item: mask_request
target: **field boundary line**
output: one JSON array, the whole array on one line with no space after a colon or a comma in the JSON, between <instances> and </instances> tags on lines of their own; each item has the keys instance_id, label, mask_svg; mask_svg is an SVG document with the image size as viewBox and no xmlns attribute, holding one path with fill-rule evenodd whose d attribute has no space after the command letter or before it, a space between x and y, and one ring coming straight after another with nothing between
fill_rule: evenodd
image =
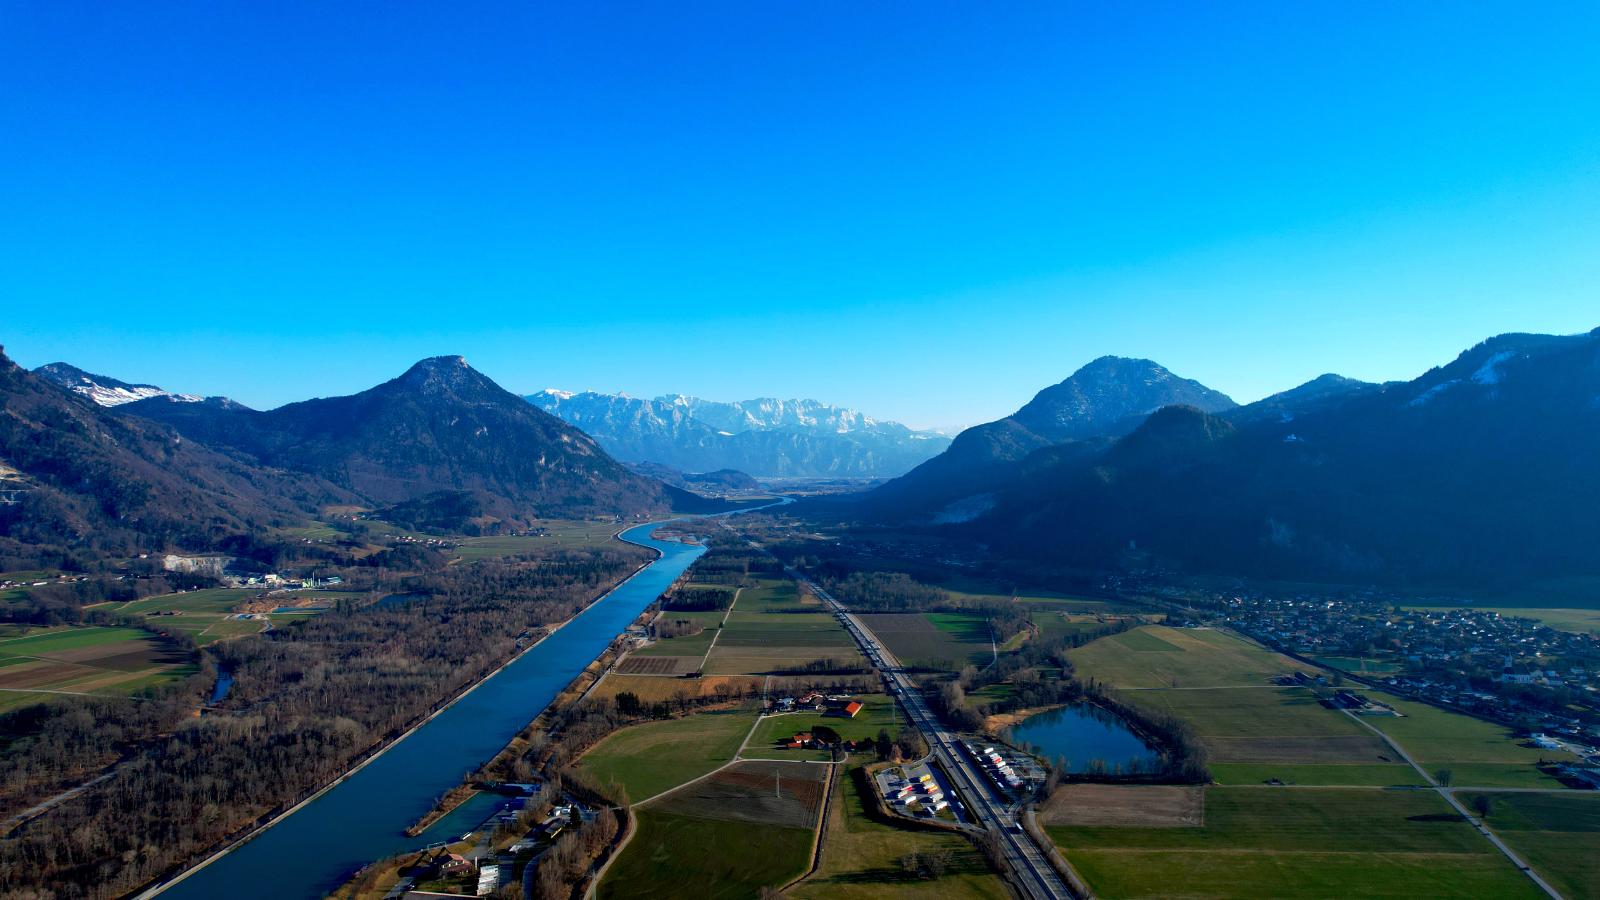
<instances>
[{"instance_id":1,"label":"field boundary line","mask_svg":"<svg viewBox=\"0 0 1600 900\"><path fill-rule=\"evenodd\" d=\"M1555 900L1564 900L1563 896L1495 834L1483 819L1473 816L1457 799L1453 788L1440 785L1431 774L1424 770L1401 745L1387 734L1347 709L1340 709L1351 719L1371 731L1392 748L1424 778L1427 783L1455 811L1481 834L1515 866L1549 896Z\"/></svg>"},{"instance_id":2,"label":"field boundary line","mask_svg":"<svg viewBox=\"0 0 1600 900\"><path fill-rule=\"evenodd\" d=\"M829 816L831 812L833 797L838 779L839 765L831 762L822 805L814 831L810 865L806 871L778 888L781 893L809 878L819 870L825 841Z\"/></svg>"},{"instance_id":3,"label":"field boundary line","mask_svg":"<svg viewBox=\"0 0 1600 900\"><path fill-rule=\"evenodd\" d=\"M718 629L702 658L700 669L702 673L709 661L710 656L726 627L726 623L738 600L743 589L741 585L736 590L733 598L719 623Z\"/></svg>"},{"instance_id":4,"label":"field boundary line","mask_svg":"<svg viewBox=\"0 0 1600 900\"><path fill-rule=\"evenodd\" d=\"M737 757L708 772L644 799L633 803L631 807L636 808L655 801L663 797L676 792L711 777L724 769L743 761Z\"/></svg>"}]
</instances>

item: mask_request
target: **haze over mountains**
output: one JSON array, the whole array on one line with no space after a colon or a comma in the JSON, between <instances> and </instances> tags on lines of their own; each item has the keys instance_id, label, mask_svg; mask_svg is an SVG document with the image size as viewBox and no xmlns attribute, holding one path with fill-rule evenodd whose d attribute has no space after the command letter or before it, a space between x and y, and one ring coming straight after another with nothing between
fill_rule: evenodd
<instances>
[{"instance_id":1,"label":"haze over mountains","mask_svg":"<svg viewBox=\"0 0 1600 900\"><path fill-rule=\"evenodd\" d=\"M1189 570L1336 580L1395 580L1475 584L1600 571L1600 469L1600 331L1571 336L1509 334L1490 339L1412 381L1373 385L1329 375L1245 407L1234 407L1205 392L1210 409L1194 403L1168 403L1123 436L1126 420L1104 415L1099 435L1070 423L1074 439L1030 447L1032 430L1010 420L983 427L1008 439L988 441L976 467L952 465L947 458L966 450L960 438L946 455L864 497L857 514L884 523L935 525L992 546L998 552L1067 566L1160 565Z\"/></svg>"},{"instance_id":2,"label":"haze over mountains","mask_svg":"<svg viewBox=\"0 0 1600 900\"><path fill-rule=\"evenodd\" d=\"M719 402L673 394L651 400L616 394L547 390L527 396L528 401L593 435L610 453L627 462L660 464L691 473L732 469L763 477L886 477L900 474L947 448L950 439L934 432L916 431L895 422L876 420L855 411L810 400L780 400L768 398L735 402Z\"/></svg>"}]
</instances>

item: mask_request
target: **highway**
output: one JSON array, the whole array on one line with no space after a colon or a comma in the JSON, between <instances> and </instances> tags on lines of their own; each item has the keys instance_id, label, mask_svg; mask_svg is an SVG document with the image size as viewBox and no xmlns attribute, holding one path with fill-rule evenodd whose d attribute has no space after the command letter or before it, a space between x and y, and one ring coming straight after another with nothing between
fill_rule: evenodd
<instances>
[{"instance_id":1,"label":"highway","mask_svg":"<svg viewBox=\"0 0 1600 900\"><path fill-rule=\"evenodd\" d=\"M881 676L912 722L926 739L932 755L951 779L969 814L983 829L999 836L1004 859L1023 895L1031 900L1070 900L1075 897L1064 879L1020 824L1021 807L996 796L986 776L925 703L921 693L904 672L900 663L867 626L823 589L796 570L785 565L786 574L805 585L835 613ZM767 552L761 545L752 541L749 546Z\"/></svg>"}]
</instances>

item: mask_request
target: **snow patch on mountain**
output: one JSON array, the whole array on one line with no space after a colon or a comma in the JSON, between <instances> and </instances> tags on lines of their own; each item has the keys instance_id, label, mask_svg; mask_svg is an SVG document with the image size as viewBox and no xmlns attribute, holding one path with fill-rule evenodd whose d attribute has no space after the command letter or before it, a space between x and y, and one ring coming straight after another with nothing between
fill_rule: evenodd
<instances>
[{"instance_id":1,"label":"snow patch on mountain","mask_svg":"<svg viewBox=\"0 0 1600 900\"><path fill-rule=\"evenodd\" d=\"M1477 370L1471 377L1472 381L1481 385L1496 385L1502 382L1503 375L1498 366L1517 355L1512 351L1500 351L1489 357Z\"/></svg>"}]
</instances>

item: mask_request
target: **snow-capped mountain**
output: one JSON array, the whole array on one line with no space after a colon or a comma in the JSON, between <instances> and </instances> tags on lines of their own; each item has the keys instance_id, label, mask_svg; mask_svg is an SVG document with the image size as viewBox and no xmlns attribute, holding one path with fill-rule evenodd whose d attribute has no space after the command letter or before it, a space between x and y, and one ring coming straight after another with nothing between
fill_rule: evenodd
<instances>
[{"instance_id":1,"label":"snow-capped mountain","mask_svg":"<svg viewBox=\"0 0 1600 900\"><path fill-rule=\"evenodd\" d=\"M651 400L624 395L549 389L526 397L531 403L586 431L623 461L657 463L693 473L730 468L765 477L885 477L900 474L945 449L950 439L936 433L915 431L899 423L877 420L853 410L810 400L783 400L767 398L733 402L709 401L683 395L668 395Z\"/></svg>"},{"instance_id":2,"label":"snow-capped mountain","mask_svg":"<svg viewBox=\"0 0 1600 900\"><path fill-rule=\"evenodd\" d=\"M128 383L107 376L92 374L62 361L38 367L34 373L90 399L100 406L111 407L153 397L165 397L184 402L197 402L203 398L196 396L171 392L154 385Z\"/></svg>"}]
</instances>

